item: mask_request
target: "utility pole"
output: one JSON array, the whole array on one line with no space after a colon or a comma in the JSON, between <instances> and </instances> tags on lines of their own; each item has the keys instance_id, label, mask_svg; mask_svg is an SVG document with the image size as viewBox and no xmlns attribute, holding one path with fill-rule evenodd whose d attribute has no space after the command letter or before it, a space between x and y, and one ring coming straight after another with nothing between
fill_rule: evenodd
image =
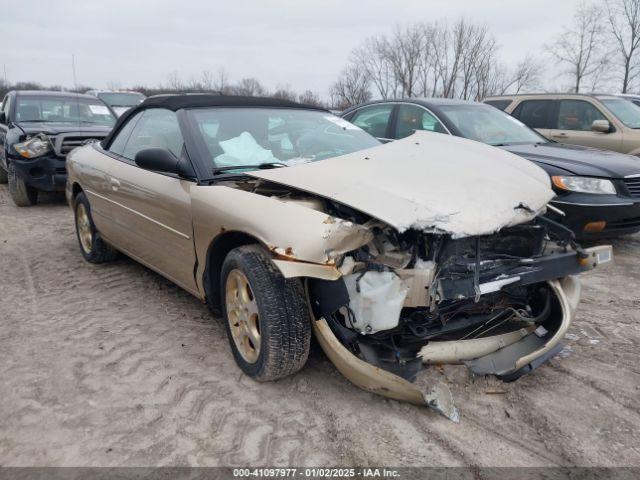
<instances>
[{"instance_id":1,"label":"utility pole","mask_svg":"<svg viewBox=\"0 0 640 480\"><path fill-rule=\"evenodd\" d=\"M76 90L76 94L78 89L76 74L75 57L75 56L72 52L72 67L73 79L74 89Z\"/></svg>"}]
</instances>

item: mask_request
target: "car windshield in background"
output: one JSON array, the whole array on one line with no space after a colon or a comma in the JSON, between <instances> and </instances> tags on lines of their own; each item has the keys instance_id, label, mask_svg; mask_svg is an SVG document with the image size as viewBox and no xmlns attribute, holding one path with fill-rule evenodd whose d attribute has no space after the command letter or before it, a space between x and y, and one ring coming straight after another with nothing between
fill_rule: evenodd
<instances>
[{"instance_id":1,"label":"car windshield in background","mask_svg":"<svg viewBox=\"0 0 640 480\"><path fill-rule=\"evenodd\" d=\"M53 122L91 124L105 126L114 126L115 118L106 105L96 99L65 97L27 96L17 96L16 111L16 122Z\"/></svg>"},{"instance_id":2,"label":"car windshield in background","mask_svg":"<svg viewBox=\"0 0 640 480\"><path fill-rule=\"evenodd\" d=\"M535 132L513 117L491 106L477 105L452 105L439 107L450 122L454 124L464 137L470 139L496 146L501 145L535 143L548 143L546 139Z\"/></svg>"},{"instance_id":3,"label":"car windshield in background","mask_svg":"<svg viewBox=\"0 0 640 480\"><path fill-rule=\"evenodd\" d=\"M623 123L628 127L634 129L640 129L640 107L630 101L623 99L601 99L600 101Z\"/></svg>"},{"instance_id":4,"label":"car windshield in background","mask_svg":"<svg viewBox=\"0 0 640 480\"><path fill-rule=\"evenodd\" d=\"M212 169L219 168L230 169L277 163L291 165L316 161L345 154L379 145L379 141L358 127L328 112L297 109L273 108L200 108L188 110L187 114L205 146L209 156L208 160Z\"/></svg>"},{"instance_id":5,"label":"car windshield in background","mask_svg":"<svg viewBox=\"0 0 640 480\"><path fill-rule=\"evenodd\" d=\"M100 93L96 96L108 105L114 107L130 107L135 106L141 103L145 98L143 94L132 92L116 92L112 93Z\"/></svg>"}]
</instances>

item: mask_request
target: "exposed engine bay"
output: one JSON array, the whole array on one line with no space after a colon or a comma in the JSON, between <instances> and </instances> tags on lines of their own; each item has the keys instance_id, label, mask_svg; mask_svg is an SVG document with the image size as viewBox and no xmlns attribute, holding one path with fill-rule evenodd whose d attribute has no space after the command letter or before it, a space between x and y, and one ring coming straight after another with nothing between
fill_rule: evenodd
<instances>
[{"instance_id":1,"label":"exposed engine bay","mask_svg":"<svg viewBox=\"0 0 640 480\"><path fill-rule=\"evenodd\" d=\"M263 181L250 181L241 186L253 192L327 213L330 219L338 219L361 226L369 232L367 243L335 257L335 268L340 272L337 279L306 278L306 282L310 305L316 320L324 321L341 346L353 356L369 365L412 383L425 364L465 364L473 374L493 374L506 381L512 381L531 371L556 354L562 347L560 341L572 319L579 294L579 284L572 276L611 260L611 247L583 249L575 243L572 231L544 217L532 215L533 221L501 229L493 234L455 238L443 231L410 229L401 232L385 223L339 203ZM363 387L398 399L383 388L350 378ZM517 205L516 209L527 209L527 205Z\"/></svg>"}]
</instances>

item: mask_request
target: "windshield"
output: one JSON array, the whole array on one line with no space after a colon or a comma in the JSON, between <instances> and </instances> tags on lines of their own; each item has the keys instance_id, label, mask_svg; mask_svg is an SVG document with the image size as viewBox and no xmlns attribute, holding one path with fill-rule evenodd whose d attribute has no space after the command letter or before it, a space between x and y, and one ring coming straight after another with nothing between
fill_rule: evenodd
<instances>
[{"instance_id":1,"label":"windshield","mask_svg":"<svg viewBox=\"0 0 640 480\"><path fill-rule=\"evenodd\" d=\"M135 92L118 92L108 93L102 92L97 95L99 99L100 99L108 105L114 107L131 107L139 104L146 98L142 94Z\"/></svg>"},{"instance_id":2,"label":"windshield","mask_svg":"<svg viewBox=\"0 0 640 480\"><path fill-rule=\"evenodd\" d=\"M546 139L513 117L493 107L485 105L453 105L449 106L441 106L440 109L451 123L459 130L463 137L492 145L524 144L529 143L548 143Z\"/></svg>"},{"instance_id":3,"label":"windshield","mask_svg":"<svg viewBox=\"0 0 640 480\"><path fill-rule=\"evenodd\" d=\"M248 168L266 164L280 163L287 166L315 161L337 156L379 145L380 142L358 127L342 119L327 112L286 108L200 108L186 111L188 116L199 134L199 138L208 154L207 161L213 173L215 168L233 169L237 165L239 171L244 167Z\"/></svg>"},{"instance_id":4,"label":"windshield","mask_svg":"<svg viewBox=\"0 0 640 480\"><path fill-rule=\"evenodd\" d=\"M115 118L106 105L97 99L74 97L19 96L16 101L16 122L44 122L93 124L104 126L114 126Z\"/></svg>"},{"instance_id":5,"label":"windshield","mask_svg":"<svg viewBox=\"0 0 640 480\"><path fill-rule=\"evenodd\" d=\"M628 127L634 129L640 129L640 107L631 102L624 99L599 99L610 111L614 115L624 124Z\"/></svg>"}]
</instances>

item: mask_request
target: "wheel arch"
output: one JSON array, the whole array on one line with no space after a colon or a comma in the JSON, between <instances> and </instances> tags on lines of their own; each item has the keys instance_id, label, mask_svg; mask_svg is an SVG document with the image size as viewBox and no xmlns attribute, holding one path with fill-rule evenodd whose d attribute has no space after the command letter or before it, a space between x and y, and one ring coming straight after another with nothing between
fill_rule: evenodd
<instances>
[{"instance_id":1,"label":"wheel arch","mask_svg":"<svg viewBox=\"0 0 640 480\"><path fill-rule=\"evenodd\" d=\"M83 188L82 188L78 182L74 182L72 185L71 195L71 199L74 200L78 195L80 193L84 192Z\"/></svg>"},{"instance_id":2,"label":"wheel arch","mask_svg":"<svg viewBox=\"0 0 640 480\"><path fill-rule=\"evenodd\" d=\"M258 244L265 247L265 250L268 251L265 245L256 237L241 231L224 231L211 240L207 250L205 268L203 274L203 286L207 303L215 315L221 315L220 292L221 292L220 277L223 262L230 251L241 246L252 244Z\"/></svg>"}]
</instances>

